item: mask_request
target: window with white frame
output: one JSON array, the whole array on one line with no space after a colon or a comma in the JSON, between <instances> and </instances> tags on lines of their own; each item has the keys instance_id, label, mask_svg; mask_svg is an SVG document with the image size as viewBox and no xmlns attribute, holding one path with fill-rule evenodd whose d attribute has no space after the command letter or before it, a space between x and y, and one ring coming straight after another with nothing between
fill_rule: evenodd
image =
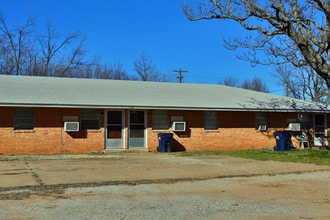
<instances>
[{"instance_id":1,"label":"window with white frame","mask_svg":"<svg viewBox=\"0 0 330 220\"><path fill-rule=\"evenodd\" d=\"M33 108L15 108L14 119L14 129L17 130L30 130L34 129L34 113Z\"/></svg>"},{"instance_id":2,"label":"window with white frame","mask_svg":"<svg viewBox=\"0 0 330 220\"><path fill-rule=\"evenodd\" d=\"M155 110L153 111L152 112L152 129L155 130L168 130L169 128L169 118L168 111L164 110Z\"/></svg>"},{"instance_id":3,"label":"window with white frame","mask_svg":"<svg viewBox=\"0 0 330 220\"><path fill-rule=\"evenodd\" d=\"M84 130L96 130L100 129L100 110L96 109L82 109L81 112L81 128Z\"/></svg>"},{"instance_id":4,"label":"window with white frame","mask_svg":"<svg viewBox=\"0 0 330 220\"><path fill-rule=\"evenodd\" d=\"M267 117L267 113L261 112L257 112L255 115L255 122L256 130L265 131L268 129Z\"/></svg>"},{"instance_id":5,"label":"window with white frame","mask_svg":"<svg viewBox=\"0 0 330 220\"><path fill-rule=\"evenodd\" d=\"M208 112L204 112L204 129L207 130L218 130L218 121L217 112L213 112L207 111Z\"/></svg>"}]
</instances>

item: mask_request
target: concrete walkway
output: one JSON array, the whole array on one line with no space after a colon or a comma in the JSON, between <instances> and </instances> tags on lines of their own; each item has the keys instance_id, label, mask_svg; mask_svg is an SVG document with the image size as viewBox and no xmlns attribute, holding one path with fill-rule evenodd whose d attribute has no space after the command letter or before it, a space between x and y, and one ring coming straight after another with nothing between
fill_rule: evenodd
<instances>
[{"instance_id":1,"label":"concrete walkway","mask_svg":"<svg viewBox=\"0 0 330 220\"><path fill-rule=\"evenodd\" d=\"M132 184L164 182L174 182L186 180L195 180L243 176L266 175L275 175L291 173L298 173L323 171L329 176L330 166L320 166L308 164L267 161L260 161L249 159L244 159L225 156L199 156L181 157L168 154L140 152L124 152L122 153L114 153L110 155L103 155L96 158L70 159L50 160L14 161L0 161L0 190L7 190L15 188L60 185L66 186L83 185L90 185Z\"/></svg>"}]
</instances>

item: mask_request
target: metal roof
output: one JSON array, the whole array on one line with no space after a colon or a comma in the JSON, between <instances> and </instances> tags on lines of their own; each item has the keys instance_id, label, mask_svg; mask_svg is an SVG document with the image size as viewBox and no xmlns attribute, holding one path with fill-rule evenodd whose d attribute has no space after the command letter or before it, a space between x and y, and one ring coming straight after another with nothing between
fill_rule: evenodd
<instances>
[{"instance_id":1,"label":"metal roof","mask_svg":"<svg viewBox=\"0 0 330 220\"><path fill-rule=\"evenodd\" d=\"M134 81L90 79L44 77L28 76L16 76L0 75L0 106L20 106L43 107L63 107L86 108L115 108L138 109L184 109L188 110L247 111L280 111L303 112L330 112L328 106L316 103L265 93L220 85L190 84Z\"/></svg>"}]
</instances>

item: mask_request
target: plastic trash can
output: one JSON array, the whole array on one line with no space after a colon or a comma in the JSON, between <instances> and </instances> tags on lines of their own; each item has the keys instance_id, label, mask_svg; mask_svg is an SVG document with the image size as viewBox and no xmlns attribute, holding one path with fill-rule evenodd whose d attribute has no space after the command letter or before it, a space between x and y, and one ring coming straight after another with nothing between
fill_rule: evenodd
<instances>
[{"instance_id":1,"label":"plastic trash can","mask_svg":"<svg viewBox=\"0 0 330 220\"><path fill-rule=\"evenodd\" d=\"M291 150L291 131L277 131L273 133L276 140L276 150L278 151Z\"/></svg>"},{"instance_id":2,"label":"plastic trash can","mask_svg":"<svg viewBox=\"0 0 330 220\"><path fill-rule=\"evenodd\" d=\"M158 152L171 152L172 150L172 144L173 134L171 133L159 133L158 136L159 143L158 148L157 147Z\"/></svg>"}]
</instances>

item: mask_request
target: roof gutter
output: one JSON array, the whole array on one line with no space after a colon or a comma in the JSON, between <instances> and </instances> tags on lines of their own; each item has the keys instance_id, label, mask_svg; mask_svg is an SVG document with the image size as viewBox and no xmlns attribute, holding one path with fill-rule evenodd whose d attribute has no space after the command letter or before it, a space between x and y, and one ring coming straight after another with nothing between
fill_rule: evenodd
<instances>
[{"instance_id":1,"label":"roof gutter","mask_svg":"<svg viewBox=\"0 0 330 220\"><path fill-rule=\"evenodd\" d=\"M330 109L312 109L308 108L298 109L278 109L244 108L235 108L201 107L195 107L175 106L177 107L169 106L147 106L113 105L77 105L73 104L73 105L68 104L62 105L64 104L36 104L14 103L8 103L4 104L0 104L0 107L21 107L44 108L72 108L89 109L93 108L100 109L125 109L144 110L148 109L149 110L179 110L202 111L224 111L247 112L245 111L254 112L305 112L326 113L330 113Z\"/></svg>"}]
</instances>

